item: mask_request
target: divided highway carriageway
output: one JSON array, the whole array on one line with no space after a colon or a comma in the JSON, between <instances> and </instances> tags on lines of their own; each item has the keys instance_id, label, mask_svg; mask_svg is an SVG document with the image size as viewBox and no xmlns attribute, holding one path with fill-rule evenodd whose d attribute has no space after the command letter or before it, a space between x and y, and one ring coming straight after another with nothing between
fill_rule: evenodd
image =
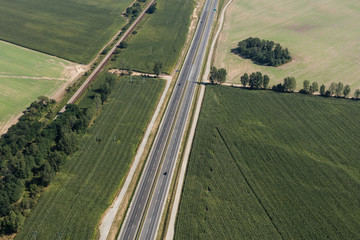
<instances>
[{"instance_id":1,"label":"divided highway carriageway","mask_svg":"<svg viewBox=\"0 0 360 240\"><path fill-rule=\"evenodd\" d=\"M136 239L155 239L159 226L161 217L169 190L171 180L188 119L197 84L199 79L211 31L211 27L216 13L217 0L207 0L204 7L199 23L179 76L156 137L134 195L118 237L119 240Z\"/></svg>"}]
</instances>

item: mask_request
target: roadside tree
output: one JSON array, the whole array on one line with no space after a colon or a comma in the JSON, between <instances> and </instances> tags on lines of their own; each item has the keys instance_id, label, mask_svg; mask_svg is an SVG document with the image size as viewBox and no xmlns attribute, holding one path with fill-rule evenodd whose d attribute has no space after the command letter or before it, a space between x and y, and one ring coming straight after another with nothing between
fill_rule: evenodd
<instances>
[{"instance_id":1,"label":"roadside tree","mask_svg":"<svg viewBox=\"0 0 360 240\"><path fill-rule=\"evenodd\" d=\"M349 95L351 91L350 85L347 84L344 88L343 93L345 98L347 98Z\"/></svg>"},{"instance_id":2,"label":"roadside tree","mask_svg":"<svg viewBox=\"0 0 360 240\"><path fill-rule=\"evenodd\" d=\"M310 81L308 80L304 80L303 83L303 90L305 93L309 93L310 89Z\"/></svg>"},{"instance_id":3,"label":"roadside tree","mask_svg":"<svg viewBox=\"0 0 360 240\"><path fill-rule=\"evenodd\" d=\"M162 71L163 65L161 62L155 62L153 70L154 74L156 74L157 77L159 77L159 75L160 75Z\"/></svg>"},{"instance_id":4,"label":"roadside tree","mask_svg":"<svg viewBox=\"0 0 360 240\"><path fill-rule=\"evenodd\" d=\"M225 82L226 80L226 76L227 74L226 69L222 68L218 69L217 77L218 75L217 81L221 84Z\"/></svg>"},{"instance_id":5,"label":"roadside tree","mask_svg":"<svg viewBox=\"0 0 360 240\"><path fill-rule=\"evenodd\" d=\"M310 94L314 94L312 93L319 91L319 86L317 82L313 82L310 87L310 92L309 90Z\"/></svg>"},{"instance_id":6,"label":"roadside tree","mask_svg":"<svg viewBox=\"0 0 360 240\"><path fill-rule=\"evenodd\" d=\"M216 67L215 66L211 66L210 71L210 81L213 85L217 80L218 76L218 71Z\"/></svg>"},{"instance_id":7,"label":"roadside tree","mask_svg":"<svg viewBox=\"0 0 360 240\"><path fill-rule=\"evenodd\" d=\"M335 92L337 97L341 97L343 93L344 87L343 83L342 82L338 82Z\"/></svg>"},{"instance_id":8,"label":"roadside tree","mask_svg":"<svg viewBox=\"0 0 360 240\"><path fill-rule=\"evenodd\" d=\"M268 75L264 75L263 78L263 87L264 89L268 89L269 84L270 80L269 76Z\"/></svg>"},{"instance_id":9,"label":"roadside tree","mask_svg":"<svg viewBox=\"0 0 360 240\"><path fill-rule=\"evenodd\" d=\"M249 77L247 73L246 72L243 76L242 75L240 80L242 85L245 87L248 85L249 81Z\"/></svg>"},{"instance_id":10,"label":"roadside tree","mask_svg":"<svg viewBox=\"0 0 360 240\"><path fill-rule=\"evenodd\" d=\"M360 89L356 89L354 96L354 97L357 101L360 97Z\"/></svg>"},{"instance_id":11,"label":"roadside tree","mask_svg":"<svg viewBox=\"0 0 360 240\"><path fill-rule=\"evenodd\" d=\"M296 79L293 77L286 77L285 79L284 77L284 82L283 87L284 85L284 90L287 92L293 92L295 90L296 86Z\"/></svg>"},{"instance_id":12,"label":"roadside tree","mask_svg":"<svg viewBox=\"0 0 360 240\"><path fill-rule=\"evenodd\" d=\"M333 95L336 93L337 85L335 82L332 82L329 87L329 89L328 89L332 96Z\"/></svg>"},{"instance_id":13,"label":"roadside tree","mask_svg":"<svg viewBox=\"0 0 360 240\"><path fill-rule=\"evenodd\" d=\"M324 96L326 91L325 86L323 83L320 88L320 95L323 96Z\"/></svg>"}]
</instances>

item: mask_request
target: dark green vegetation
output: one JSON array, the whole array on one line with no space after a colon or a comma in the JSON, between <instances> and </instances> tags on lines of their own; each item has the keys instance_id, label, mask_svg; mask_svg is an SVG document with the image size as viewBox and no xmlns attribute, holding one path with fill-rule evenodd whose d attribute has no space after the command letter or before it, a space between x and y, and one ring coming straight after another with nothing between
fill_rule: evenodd
<instances>
[{"instance_id":1,"label":"dark green vegetation","mask_svg":"<svg viewBox=\"0 0 360 240\"><path fill-rule=\"evenodd\" d=\"M359 159L360 151L358 139L360 111L358 102L332 98L323 98L297 94L286 94L267 91L250 91L245 89L215 86L208 86L190 158L176 229L176 239L282 239L360 239L360 163Z\"/></svg>"},{"instance_id":2,"label":"dark green vegetation","mask_svg":"<svg viewBox=\"0 0 360 240\"><path fill-rule=\"evenodd\" d=\"M269 79L268 75L262 75L262 73L261 72L257 72L255 73L251 73L250 76L246 73L242 76L241 75L240 81L243 86L244 87L250 86L250 89L259 89L264 88L262 89L267 89L270 81L270 77Z\"/></svg>"},{"instance_id":3,"label":"dark green vegetation","mask_svg":"<svg viewBox=\"0 0 360 240\"><path fill-rule=\"evenodd\" d=\"M135 20L140 14L141 13L143 8L141 3L145 3L147 1L145 0L138 0L131 5L133 6L128 7L125 12L124 15L125 17L130 18L130 20L131 22ZM153 12L147 12L151 14L151 13L155 12L156 6L156 4L153 4L149 9L149 11L151 7L152 11Z\"/></svg>"},{"instance_id":4,"label":"dark green vegetation","mask_svg":"<svg viewBox=\"0 0 360 240\"><path fill-rule=\"evenodd\" d=\"M121 14L133 0L91 0L87 1L83 0L34 0L30 1L26 0L15 0L13 1L0 1L0 39L67 59L81 63L87 63L94 58L97 53L126 22L125 18Z\"/></svg>"},{"instance_id":5,"label":"dark green vegetation","mask_svg":"<svg viewBox=\"0 0 360 240\"><path fill-rule=\"evenodd\" d=\"M37 232L37 239L58 239L60 234L62 239L92 239L95 233L95 229L101 215L111 203L116 192L132 160L144 130L154 108L160 93L164 85L163 81L152 79L146 79L145 85L140 78L135 78L132 84L127 78L116 81L112 93L103 107L100 114L92 125L80 140L79 149L64 165L49 187L40 198L36 206L16 239L31 239L33 232ZM101 104L99 90L95 90L87 93L79 105L80 108L90 107L95 111ZM94 82L94 89L100 89L104 84L104 77ZM98 103L93 105L93 101Z\"/></svg>"},{"instance_id":6,"label":"dark green vegetation","mask_svg":"<svg viewBox=\"0 0 360 240\"><path fill-rule=\"evenodd\" d=\"M273 91L282 92L293 92L296 88L296 79L293 77L285 77L283 81L283 83L279 83L278 85L273 85L272 89Z\"/></svg>"},{"instance_id":7,"label":"dark green vegetation","mask_svg":"<svg viewBox=\"0 0 360 240\"><path fill-rule=\"evenodd\" d=\"M163 72L170 73L179 57L183 46L185 42L190 22L190 16L194 8L194 4L192 0L185 1L173 0L157 0L157 10L149 17L145 18L145 22L140 27L136 29L137 34L132 36L128 41L128 48L118 51L111 64L111 68L124 68L132 70L137 70L143 72L153 72L154 62L161 62L163 65Z\"/></svg>"},{"instance_id":8,"label":"dark green vegetation","mask_svg":"<svg viewBox=\"0 0 360 240\"><path fill-rule=\"evenodd\" d=\"M31 209L36 202L42 189L48 186L55 175L60 169L67 158L78 150L79 142L80 137L84 134L89 125L91 120L95 117L100 107L106 100L114 86L115 81L115 77L109 74L105 74L98 81L99 86L94 85L93 88L96 93L91 99L82 109L75 105L68 105L65 112L53 121L52 112L55 102L45 97L39 97L38 101L32 103L16 125L13 125L6 134L4 134L0 140L0 171L1 175L0 184L0 234L7 234L15 232L22 226L25 217L29 215Z\"/></svg>"},{"instance_id":9,"label":"dark green vegetation","mask_svg":"<svg viewBox=\"0 0 360 240\"><path fill-rule=\"evenodd\" d=\"M210 69L210 81L213 85L216 82L222 84L220 83L224 83L226 80L226 76L227 74L226 69L222 68L218 69L216 67L212 66Z\"/></svg>"},{"instance_id":10,"label":"dark green vegetation","mask_svg":"<svg viewBox=\"0 0 360 240\"><path fill-rule=\"evenodd\" d=\"M317 82L310 83L310 81L308 80L304 80L303 83L303 89L302 89L298 92L305 94L310 94L310 95L318 91L319 91L319 86ZM325 89L324 86L323 89ZM323 95L322 93L321 95Z\"/></svg>"},{"instance_id":11,"label":"dark green vegetation","mask_svg":"<svg viewBox=\"0 0 360 240\"><path fill-rule=\"evenodd\" d=\"M256 63L263 65L272 66L278 66L286 63L291 61L291 57L287 48L283 49L280 44L265 40L261 40L258 38L254 38L250 37L238 43L238 47L232 50L232 52L241 56L245 58L248 58L252 60Z\"/></svg>"},{"instance_id":12,"label":"dark green vegetation","mask_svg":"<svg viewBox=\"0 0 360 240\"><path fill-rule=\"evenodd\" d=\"M334 96L338 98L342 97L346 98L350 96L349 95L351 91L350 85L346 84L344 88L344 84L341 82L337 82L339 83L332 82L329 87L329 88L325 93L325 86L322 86L320 93L322 96L331 97L329 96ZM357 89L355 92L354 97L356 99L358 99L360 90ZM304 90L305 88L305 80L304 82Z\"/></svg>"}]
</instances>

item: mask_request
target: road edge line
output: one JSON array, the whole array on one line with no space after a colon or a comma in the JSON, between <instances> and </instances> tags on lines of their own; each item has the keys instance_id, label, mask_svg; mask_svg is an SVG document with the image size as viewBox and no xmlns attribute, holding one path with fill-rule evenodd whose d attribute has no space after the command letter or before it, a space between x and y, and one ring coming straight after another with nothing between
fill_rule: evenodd
<instances>
[{"instance_id":1,"label":"road edge line","mask_svg":"<svg viewBox=\"0 0 360 240\"><path fill-rule=\"evenodd\" d=\"M200 91L194 116L192 125L190 131L188 140L186 144L183 160L181 167L179 179L178 184L175 196L173 208L171 210L170 220L165 239L170 240L174 238L175 234L175 226L177 218L177 214L179 209L181 196L182 194L184 183L188 162L195 133L196 128L200 114L202 104L205 93L205 85L202 84L200 87ZM210 72L210 66L214 50L215 45L222 29L224 24L225 11L232 2L234 0L230 0L224 7L221 14L220 21L220 25L218 30L214 38L211 46L209 55L207 61L205 72L203 76L202 83L207 82L208 77Z\"/></svg>"}]
</instances>

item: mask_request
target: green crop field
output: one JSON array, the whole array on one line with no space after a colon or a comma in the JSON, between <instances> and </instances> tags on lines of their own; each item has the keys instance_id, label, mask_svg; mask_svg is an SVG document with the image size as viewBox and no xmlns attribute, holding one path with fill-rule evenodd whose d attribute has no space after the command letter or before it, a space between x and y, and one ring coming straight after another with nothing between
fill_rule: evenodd
<instances>
[{"instance_id":1,"label":"green crop field","mask_svg":"<svg viewBox=\"0 0 360 240\"><path fill-rule=\"evenodd\" d=\"M145 128L150 118L160 94L164 86L164 81L148 78L143 86L141 78L134 78L134 83L130 83L127 78L116 81L113 91L98 117L82 139L79 150L66 164L50 185L49 189L40 197L39 201L16 239L31 239L35 231L38 239L94 239L96 227L101 216L111 203L119 186L127 171L137 148ZM86 97L80 105L86 104Z\"/></svg>"},{"instance_id":2,"label":"green crop field","mask_svg":"<svg viewBox=\"0 0 360 240\"><path fill-rule=\"evenodd\" d=\"M55 92L58 87L63 84L70 77L65 68L70 68L75 66L75 64L61 59L37 52L33 51L7 43L0 41L0 87L1 91L0 96L0 131L9 120L20 113L32 102L36 100L38 96L44 95L48 96Z\"/></svg>"},{"instance_id":3,"label":"green crop field","mask_svg":"<svg viewBox=\"0 0 360 240\"><path fill-rule=\"evenodd\" d=\"M336 1L338 0L320 1L303 0L299 1L293 0L285 1L277 0L273 1L259 0L234 0L226 11L224 27L219 37L214 60L214 66L226 68L228 73L228 82L240 84L240 78L245 72L249 73L259 71L269 75L272 80L271 84L279 83L285 76L294 76L298 81L297 89L301 89L303 80L315 81L328 87L331 82L342 82L350 85L353 90L351 97L355 89L360 87L360 70L359 66L360 58L360 42L355 40L360 38L360 29L358 25L360 18L360 2L351 0ZM289 49L294 61L276 68L254 65L250 60L245 60L231 53L230 49L235 48L238 42L249 37L256 37L277 42Z\"/></svg>"},{"instance_id":4,"label":"green crop field","mask_svg":"<svg viewBox=\"0 0 360 240\"><path fill-rule=\"evenodd\" d=\"M15 0L13 1L0 1L0 39L53 55L80 63L87 63L91 61L97 53L125 23L125 19L120 15L133 0L63 0L59 1L55 0Z\"/></svg>"},{"instance_id":5,"label":"green crop field","mask_svg":"<svg viewBox=\"0 0 360 240\"><path fill-rule=\"evenodd\" d=\"M116 61L111 64L111 67L116 68L121 68L124 61L124 67L143 72L153 72L154 62L158 61L163 63L163 71L169 73L173 69L180 54L186 39L188 30L190 23L190 17L195 6L193 0L184 1L174 0L157 0L157 9L155 13L146 18L146 22L142 24L140 28L136 29L138 33L132 36L128 43L128 47L122 51Z\"/></svg>"},{"instance_id":6,"label":"green crop field","mask_svg":"<svg viewBox=\"0 0 360 240\"><path fill-rule=\"evenodd\" d=\"M340 99L326 98L296 94L286 94L267 91L253 91L236 88L216 86L208 86L191 153L175 233L175 239L360 239L360 161L359 134L360 102Z\"/></svg>"}]
</instances>

